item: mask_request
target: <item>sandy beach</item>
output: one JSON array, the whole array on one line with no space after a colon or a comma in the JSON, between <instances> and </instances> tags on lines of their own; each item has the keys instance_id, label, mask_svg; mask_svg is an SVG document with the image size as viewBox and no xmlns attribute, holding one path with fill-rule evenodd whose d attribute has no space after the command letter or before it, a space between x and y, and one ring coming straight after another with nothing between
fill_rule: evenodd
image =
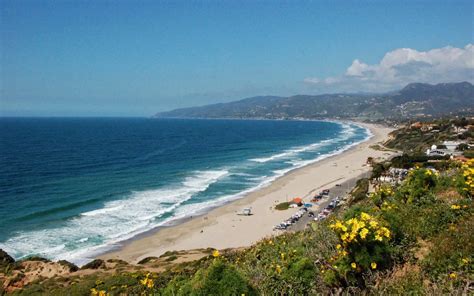
<instances>
[{"instance_id":1,"label":"sandy beach","mask_svg":"<svg viewBox=\"0 0 474 296\"><path fill-rule=\"evenodd\" d=\"M107 253L99 257L104 259L117 258L131 262L136 262L146 257L153 256L159 256L167 251L178 250L185 250L210 247L219 249L248 246L267 236L278 234L273 230L274 226L292 215L298 209L290 209L283 211L278 211L273 208L278 203L289 200L295 197L303 197L308 202L310 197L322 189L331 187L346 180L357 176L370 170L366 163L368 157L381 158L388 158L393 153L385 151L373 150L370 146L385 140L392 129L372 124L361 124L371 130L373 137L367 141L360 144L338 155L333 156L299 169L292 171L276 180L266 187L251 193L240 199L215 209L204 215L189 219L178 225L162 228L146 236L125 242L118 250ZM249 216L236 215L244 208L252 207L253 215ZM312 210L318 211L317 204Z\"/></svg>"}]
</instances>

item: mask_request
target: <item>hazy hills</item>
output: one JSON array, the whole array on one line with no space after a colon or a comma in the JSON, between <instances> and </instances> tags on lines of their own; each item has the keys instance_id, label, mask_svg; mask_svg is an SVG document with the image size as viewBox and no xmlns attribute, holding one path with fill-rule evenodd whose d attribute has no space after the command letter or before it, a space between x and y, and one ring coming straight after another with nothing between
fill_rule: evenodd
<instances>
[{"instance_id":1,"label":"hazy hills","mask_svg":"<svg viewBox=\"0 0 474 296\"><path fill-rule=\"evenodd\" d=\"M413 83L396 92L381 94L334 94L312 95L297 95L288 97L268 96L253 97L228 103L222 103L196 107L178 109L166 112L157 113L154 117L165 118L266 118L270 119L295 118L352 118L371 119L394 118L428 117L452 114L472 114L474 110L474 86L468 82L459 83L443 83L434 85L421 83Z\"/></svg>"}]
</instances>

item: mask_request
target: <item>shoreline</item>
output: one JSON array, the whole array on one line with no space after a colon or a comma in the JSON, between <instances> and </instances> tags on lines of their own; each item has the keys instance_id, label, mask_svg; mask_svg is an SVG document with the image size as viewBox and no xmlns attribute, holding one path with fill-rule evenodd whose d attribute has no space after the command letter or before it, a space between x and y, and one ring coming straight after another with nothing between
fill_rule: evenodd
<instances>
[{"instance_id":1,"label":"shoreline","mask_svg":"<svg viewBox=\"0 0 474 296\"><path fill-rule=\"evenodd\" d=\"M159 256L167 251L196 249L201 248L213 248L220 249L249 246L262 238L279 233L272 230L273 226L291 216L298 209L291 209L283 211L274 210L274 206L281 202L289 200L297 196L305 198L326 187L330 187L368 171L369 167L365 165L368 155L377 158L385 158L394 153L390 152L374 150L368 147L374 144L386 140L388 133L394 129L373 124L345 121L339 121L353 123L368 129L369 133L368 139L339 153L290 171L274 180L268 185L246 194L240 198L209 209L203 213L179 219L168 225L158 227L121 242L109 250L95 257L103 259L121 259L131 263L135 263L146 257ZM253 216L238 216L237 213L248 207L252 208ZM312 209L317 212L319 205L315 204Z\"/></svg>"}]
</instances>

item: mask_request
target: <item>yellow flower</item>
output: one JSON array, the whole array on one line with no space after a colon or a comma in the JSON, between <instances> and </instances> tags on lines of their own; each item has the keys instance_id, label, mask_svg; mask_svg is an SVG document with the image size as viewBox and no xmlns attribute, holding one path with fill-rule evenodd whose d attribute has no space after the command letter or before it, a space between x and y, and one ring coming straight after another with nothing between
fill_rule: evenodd
<instances>
[{"instance_id":1,"label":"yellow flower","mask_svg":"<svg viewBox=\"0 0 474 296\"><path fill-rule=\"evenodd\" d=\"M390 231L389 229L385 227L381 227L380 230L381 234L386 237L389 238L390 236Z\"/></svg>"},{"instance_id":2,"label":"yellow flower","mask_svg":"<svg viewBox=\"0 0 474 296\"><path fill-rule=\"evenodd\" d=\"M469 259L467 258L463 258L462 261L463 264L465 264L469 263Z\"/></svg>"},{"instance_id":3,"label":"yellow flower","mask_svg":"<svg viewBox=\"0 0 474 296\"><path fill-rule=\"evenodd\" d=\"M336 249L340 249L341 247L340 243L339 245L338 243L336 246Z\"/></svg>"},{"instance_id":4,"label":"yellow flower","mask_svg":"<svg viewBox=\"0 0 474 296\"><path fill-rule=\"evenodd\" d=\"M98 295L98 291L94 288L93 288L90 290L91 294L91 295L96 296L94 295Z\"/></svg>"},{"instance_id":5,"label":"yellow flower","mask_svg":"<svg viewBox=\"0 0 474 296\"><path fill-rule=\"evenodd\" d=\"M455 279L457 276L457 274L453 272L449 274L449 276L451 279Z\"/></svg>"},{"instance_id":6,"label":"yellow flower","mask_svg":"<svg viewBox=\"0 0 474 296\"><path fill-rule=\"evenodd\" d=\"M344 242L345 241L348 239L349 235L348 233L343 233L345 234L341 235L341 238Z\"/></svg>"},{"instance_id":7,"label":"yellow flower","mask_svg":"<svg viewBox=\"0 0 474 296\"><path fill-rule=\"evenodd\" d=\"M378 222L376 221L370 221L369 224L371 228L376 228L378 226Z\"/></svg>"},{"instance_id":8,"label":"yellow flower","mask_svg":"<svg viewBox=\"0 0 474 296\"><path fill-rule=\"evenodd\" d=\"M212 256L216 258L219 257L220 254L218 250L214 250L212 254Z\"/></svg>"},{"instance_id":9,"label":"yellow flower","mask_svg":"<svg viewBox=\"0 0 474 296\"><path fill-rule=\"evenodd\" d=\"M352 218L348 220L347 219L346 224L349 225L353 224L357 222L357 219L353 218Z\"/></svg>"},{"instance_id":10,"label":"yellow flower","mask_svg":"<svg viewBox=\"0 0 474 296\"><path fill-rule=\"evenodd\" d=\"M377 267L377 264L374 262L371 263L371 268L374 269L378 268Z\"/></svg>"},{"instance_id":11,"label":"yellow flower","mask_svg":"<svg viewBox=\"0 0 474 296\"><path fill-rule=\"evenodd\" d=\"M280 265L276 265L276 269L277 273L281 273L282 270Z\"/></svg>"},{"instance_id":12,"label":"yellow flower","mask_svg":"<svg viewBox=\"0 0 474 296\"><path fill-rule=\"evenodd\" d=\"M382 236L378 235L376 235L375 238L375 240L380 241L384 240L383 239Z\"/></svg>"},{"instance_id":13,"label":"yellow flower","mask_svg":"<svg viewBox=\"0 0 474 296\"><path fill-rule=\"evenodd\" d=\"M363 228L360 232L359 234L362 239L365 239L367 235L369 232L369 230L367 228Z\"/></svg>"},{"instance_id":14,"label":"yellow flower","mask_svg":"<svg viewBox=\"0 0 474 296\"><path fill-rule=\"evenodd\" d=\"M452 204L451 209L456 210L460 209L462 207L459 205L453 205Z\"/></svg>"},{"instance_id":15,"label":"yellow flower","mask_svg":"<svg viewBox=\"0 0 474 296\"><path fill-rule=\"evenodd\" d=\"M106 291L102 290L100 292L99 290L98 296L106 296Z\"/></svg>"},{"instance_id":16,"label":"yellow flower","mask_svg":"<svg viewBox=\"0 0 474 296\"><path fill-rule=\"evenodd\" d=\"M358 268L357 267L356 263L352 262L354 263L351 263L351 267L354 269Z\"/></svg>"},{"instance_id":17,"label":"yellow flower","mask_svg":"<svg viewBox=\"0 0 474 296\"><path fill-rule=\"evenodd\" d=\"M365 221L372 219L370 218L372 217L368 214L364 212L362 212L361 215L361 219Z\"/></svg>"},{"instance_id":18,"label":"yellow flower","mask_svg":"<svg viewBox=\"0 0 474 296\"><path fill-rule=\"evenodd\" d=\"M146 286L151 289L152 288L154 287L154 283L152 279L148 279L147 282Z\"/></svg>"},{"instance_id":19,"label":"yellow flower","mask_svg":"<svg viewBox=\"0 0 474 296\"><path fill-rule=\"evenodd\" d=\"M284 260L285 256L285 254L283 253L280 254L282 260Z\"/></svg>"},{"instance_id":20,"label":"yellow flower","mask_svg":"<svg viewBox=\"0 0 474 296\"><path fill-rule=\"evenodd\" d=\"M357 236L357 232L354 231L350 233L348 241L349 242L353 241L356 237Z\"/></svg>"}]
</instances>

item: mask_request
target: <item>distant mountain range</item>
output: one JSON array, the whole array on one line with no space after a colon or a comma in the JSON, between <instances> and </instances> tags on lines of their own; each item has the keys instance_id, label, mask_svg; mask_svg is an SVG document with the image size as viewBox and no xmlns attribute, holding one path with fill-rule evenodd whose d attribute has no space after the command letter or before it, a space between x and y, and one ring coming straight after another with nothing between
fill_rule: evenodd
<instances>
[{"instance_id":1,"label":"distant mountain range","mask_svg":"<svg viewBox=\"0 0 474 296\"><path fill-rule=\"evenodd\" d=\"M474 114L474 86L468 82L442 83L434 85L422 83L413 83L396 92L381 94L334 94L312 95L297 95L288 97L266 96L252 97L237 101L196 107L178 109L166 112L157 113L154 117L161 118L238 118L243 119L247 118L282 119L298 118L311 119L333 118L382 119L394 119L420 117L434 117L451 114Z\"/></svg>"}]
</instances>

